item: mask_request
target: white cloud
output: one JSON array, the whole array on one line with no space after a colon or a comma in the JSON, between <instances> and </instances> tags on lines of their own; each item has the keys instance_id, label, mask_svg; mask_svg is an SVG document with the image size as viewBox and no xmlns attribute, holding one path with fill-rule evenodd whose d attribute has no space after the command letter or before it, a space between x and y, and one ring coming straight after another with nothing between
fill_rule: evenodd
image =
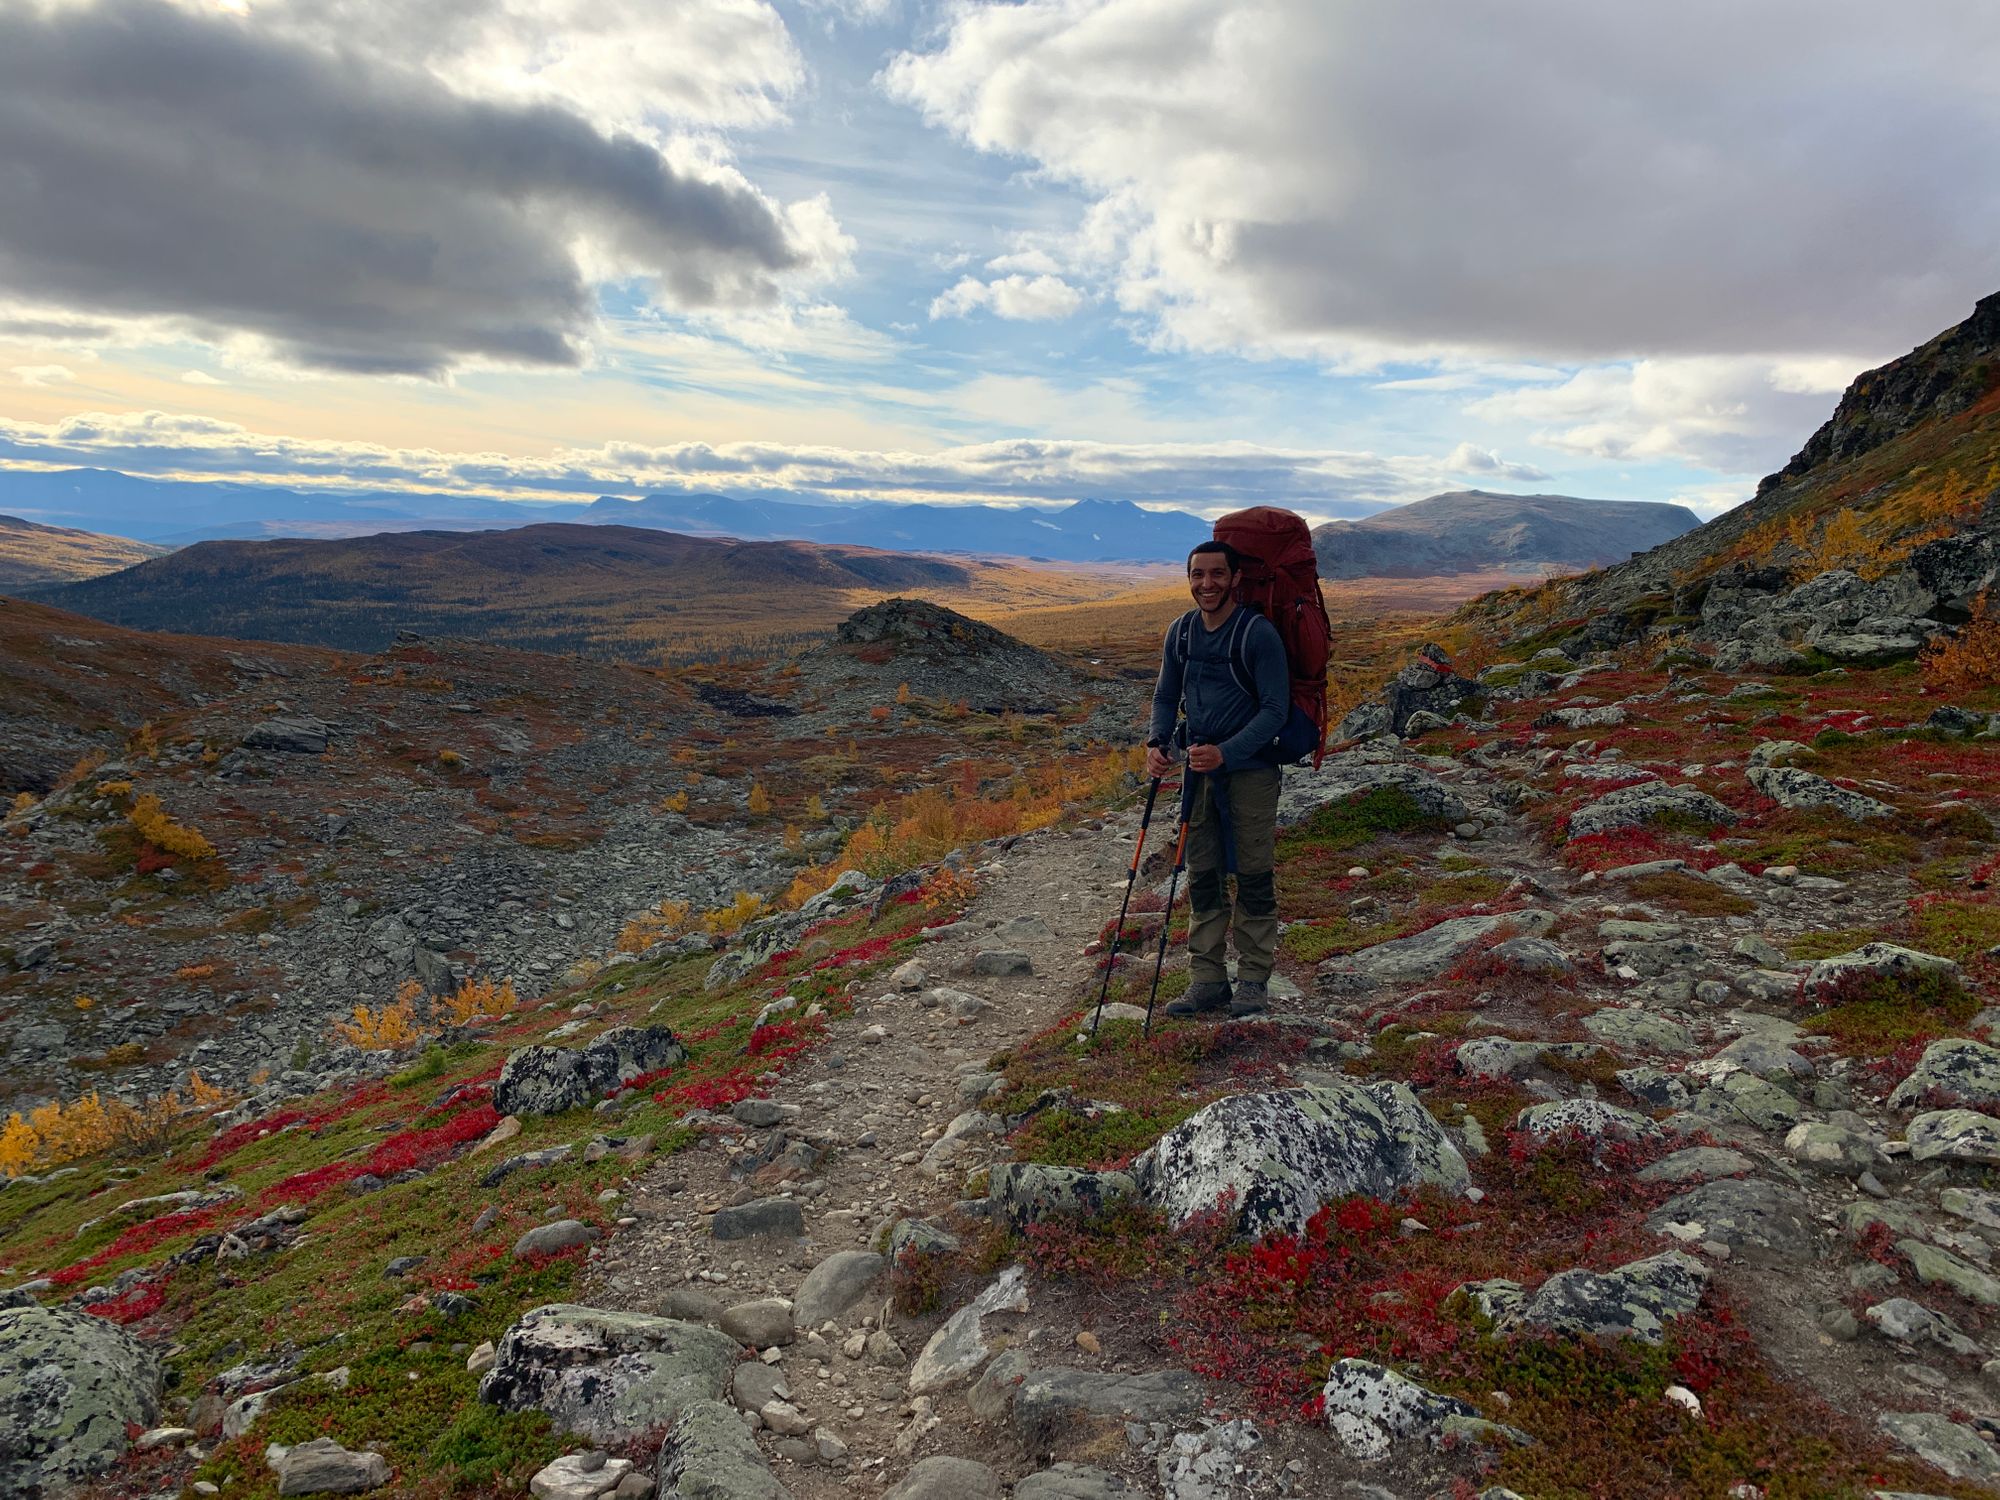
<instances>
[{"instance_id":1,"label":"white cloud","mask_svg":"<svg viewBox=\"0 0 2000 1500\"><path fill-rule=\"evenodd\" d=\"M1205 443L1024 438L916 452L757 442L649 444L618 441L531 457L495 452L455 452L265 434L199 413L85 413L49 424L0 418L0 461L44 466L86 463L161 477L281 482L304 489L402 488L549 499L672 490L810 492L829 499L1065 501L1089 497L1117 497L1213 512L1253 503L1277 503L1319 518L1354 512L1352 502L1407 500L1457 486L1451 467L1435 458L1325 449L1284 449L1239 442ZM1071 404L1115 401L1116 391L1071 393ZM988 391L998 399L1056 399L1054 392Z\"/></svg>"},{"instance_id":2,"label":"white cloud","mask_svg":"<svg viewBox=\"0 0 2000 1500\"><path fill-rule=\"evenodd\" d=\"M996 273L1023 273L1029 275L1059 275L1064 269L1052 254L1040 247L1026 247L994 258L986 262L986 270Z\"/></svg>"},{"instance_id":3,"label":"white cloud","mask_svg":"<svg viewBox=\"0 0 2000 1500\"><path fill-rule=\"evenodd\" d=\"M200 386L219 386L228 383L200 369L188 369L181 374L180 379L183 383Z\"/></svg>"},{"instance_id":4,"label":"white cloud","mask_svg":"<svg viewBox=\"0 0 2000 1500\"><path fill-rule=\"evenodd\" d=\"M1691 0L1673 7L1608 6L1597 0L1455 7L1446 23L1434 7L1319 0L1026 0L948 7L937 34L884 69L883 88L978 149L1026 161L1091 199L1081 234L1115 267L1116 300L1166 346L1317 355L1345 368L1482 352L1566 361L1719 354L1814 356L1897 352L1960 318L2000 281L2000 178L1987 169L2000 146L2000 9L1986 0L1945 0L1889 11L1876 0Z\"/></svg>"},{"instance_id":5,"label":"white cloud","mask_svg":"<svg viewBox=\"0 0 2000 1500\"><path fill-rule=\"evenodd\" d=\"M931 319L962 317L984 308L1001 318L1018 321L1051 321L1068 317L1083 304L1083 294L1058 276L1047 274L1031 276L1016 273L985 282L966 276L932 301L929 312Z\"/></svg>"},{"instance_id":6,"label":"white cloud","mask_svg":"<svg viewBox=\"0 0 2000 1500\"><path fill-rule=\"evenodd\" d=\"M588 358L603 285L616 281L681 312L775 307L844 272L852 249L823 197L780 203L733 165L716 129L771 122L804 75L780 16L761 0L248 0L238 15L201 0L0 0L0 138L7 139L7 213L0 216L0 292L38 312L0 320L0 337L65 326L130 342L198 338L244 359L318 371L439 377L469 365L572 367Z\"/></svg>"},{"instance_id":7,"label":"white cloud","mask_svg":"<svg viewBox=\"0 0 2000 1500\"><path fill-rule=\"evenodd\" d=\"M50 364L12 366L12 373L22 385L41 387L69 383L76 379L74 372L62 364Z\"/></svg>"},{"instance_id":8,"label":"white cloud","mask_svg":"<svg viewBox=\"0 0 2000 1500\"><path fill-rule=\"evenodd\" d=\"M895 17L900 9L899 0L801 0L807 9L824 14L831 20L859 26L882 24Z\"/></svg>"},{"instance_id":9,"label":"white cloud","mask_svg":"<svg viewBox=\"0 0 2000 1500\"><path fill-rule=\"evenodd\" d=\"M1508 461L1493 451L1462 441L1445 460L1445 467L1453 472L1471 474L1517 482L1538 482L1551 478L1547 471L1528 464Z\"/></svg>"},{"instance_id":10,"label":"white cloud","mask_svg":"<svg viewBox=\"0 0 2000 1500\"><path fill-rule=\"evenodd\" d=\"M1828 414L1827 391L1841 389L1858 370L1860 361L1831 359L1804 364L1732 357L1645 359L1626 365L1591 367L1563 382L1496 393L1468 404L1467 413L1493 422L1527 424L1537 444L1570 453L1619 462L1679 461L1734 475L1776 470Z\"/></svg>"}]
</instances>

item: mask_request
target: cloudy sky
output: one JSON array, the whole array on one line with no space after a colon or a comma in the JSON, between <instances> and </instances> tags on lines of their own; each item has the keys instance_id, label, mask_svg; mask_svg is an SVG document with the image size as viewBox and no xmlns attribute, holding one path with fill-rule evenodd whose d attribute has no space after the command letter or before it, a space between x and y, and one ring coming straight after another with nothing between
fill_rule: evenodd
<instances>
[{"instance_id":1,"label":"cloudy sky","mask_svg":"<svg viewBox=\"0 0 2000 1500\"><path fill-rule=\"evenodd\" d=\"M1307 0L0 0L0 463L566 498L678 488L925 499L1118 497L1211 510L1268 498L1317 514L1465 486L1688 502L1707 515L1742 498L1804 440L1850 377L1956 321L2000 283L2000 7L1987 0L1687 0L1662 8L1557 0L1427 5Z\"/></svg>"}]
</instances>

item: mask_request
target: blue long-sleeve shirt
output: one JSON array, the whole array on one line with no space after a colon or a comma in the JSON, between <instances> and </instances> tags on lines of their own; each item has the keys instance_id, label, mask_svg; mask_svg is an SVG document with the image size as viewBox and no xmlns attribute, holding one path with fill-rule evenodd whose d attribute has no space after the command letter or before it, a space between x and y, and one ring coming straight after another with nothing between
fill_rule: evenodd
<instances>
[{"instance_id":1,"label":"blue long-sleeve shirt","mask_svg":"<svg viewBox=\"0 0 2000 1500\"><path fill-rule=\"evenodd\" d=\"M1171 739L1181 705L1186 702L1190 744L1213 743L1223 752L1225 769L1242 769L1280 733L1290 713L1290 680L1285 648L1274 626L1259 613L1239 607L1216 631L1208 631L1196 610L1169 626L1164 640L1161 670L1154 694L1149 739L1163 745ZM1232 648L1246 669L1256 695L1245 693L1231 664ZM1187 624L1188 658L1184 664L1180 649L1183 621ZM1240 631L1240 648L1231 644Z\"/></svg>"}]
</instances>

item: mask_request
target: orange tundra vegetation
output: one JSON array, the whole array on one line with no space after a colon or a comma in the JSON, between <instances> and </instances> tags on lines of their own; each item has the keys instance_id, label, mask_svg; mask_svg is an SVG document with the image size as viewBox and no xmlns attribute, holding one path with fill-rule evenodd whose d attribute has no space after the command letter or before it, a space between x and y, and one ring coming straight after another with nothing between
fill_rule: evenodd
<instances>
[{"instance_id":1,"label":"orange tundra vegetation","mask_svg":"<svg viewBox=\"0 0 2000 1500\"><path fill-rule=\"evenodd\" d=\"M1945 695L1958 695L2000 686L2000 620L1987 593L1982 592L1976 602L1974 617L1953 636L1931 644L1921 655L1921 671L1927 691Z\"/></svg>"}]
</instances>

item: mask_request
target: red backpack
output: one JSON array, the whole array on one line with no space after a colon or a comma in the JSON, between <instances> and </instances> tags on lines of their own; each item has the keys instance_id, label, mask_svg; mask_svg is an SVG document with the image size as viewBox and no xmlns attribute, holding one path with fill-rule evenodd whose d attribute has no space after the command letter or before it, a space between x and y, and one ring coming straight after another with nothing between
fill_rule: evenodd
<instances>
[{"instance_id":1,"label":"red backpack","mask_svg":"<svg viewBox=\"0 0 2000 1500\"><path fill-rule=\"evenodd\" d=\"M1318 581L1315 550L1309 528L1303 518L1284 509L1259 506L1231 513L1215 521L1214 538L1231 546L1245 559L1235 595L1238 603L1258 610L1275 626L1287 653L1293 705L1312 727L1309 743L1289 732L1280 738L1291 759L1302 759L1309 752L1316 768L1323 757L1328 721L1326 677L1330 654L1331 627Z\"/></svg>"}]
</instances>

